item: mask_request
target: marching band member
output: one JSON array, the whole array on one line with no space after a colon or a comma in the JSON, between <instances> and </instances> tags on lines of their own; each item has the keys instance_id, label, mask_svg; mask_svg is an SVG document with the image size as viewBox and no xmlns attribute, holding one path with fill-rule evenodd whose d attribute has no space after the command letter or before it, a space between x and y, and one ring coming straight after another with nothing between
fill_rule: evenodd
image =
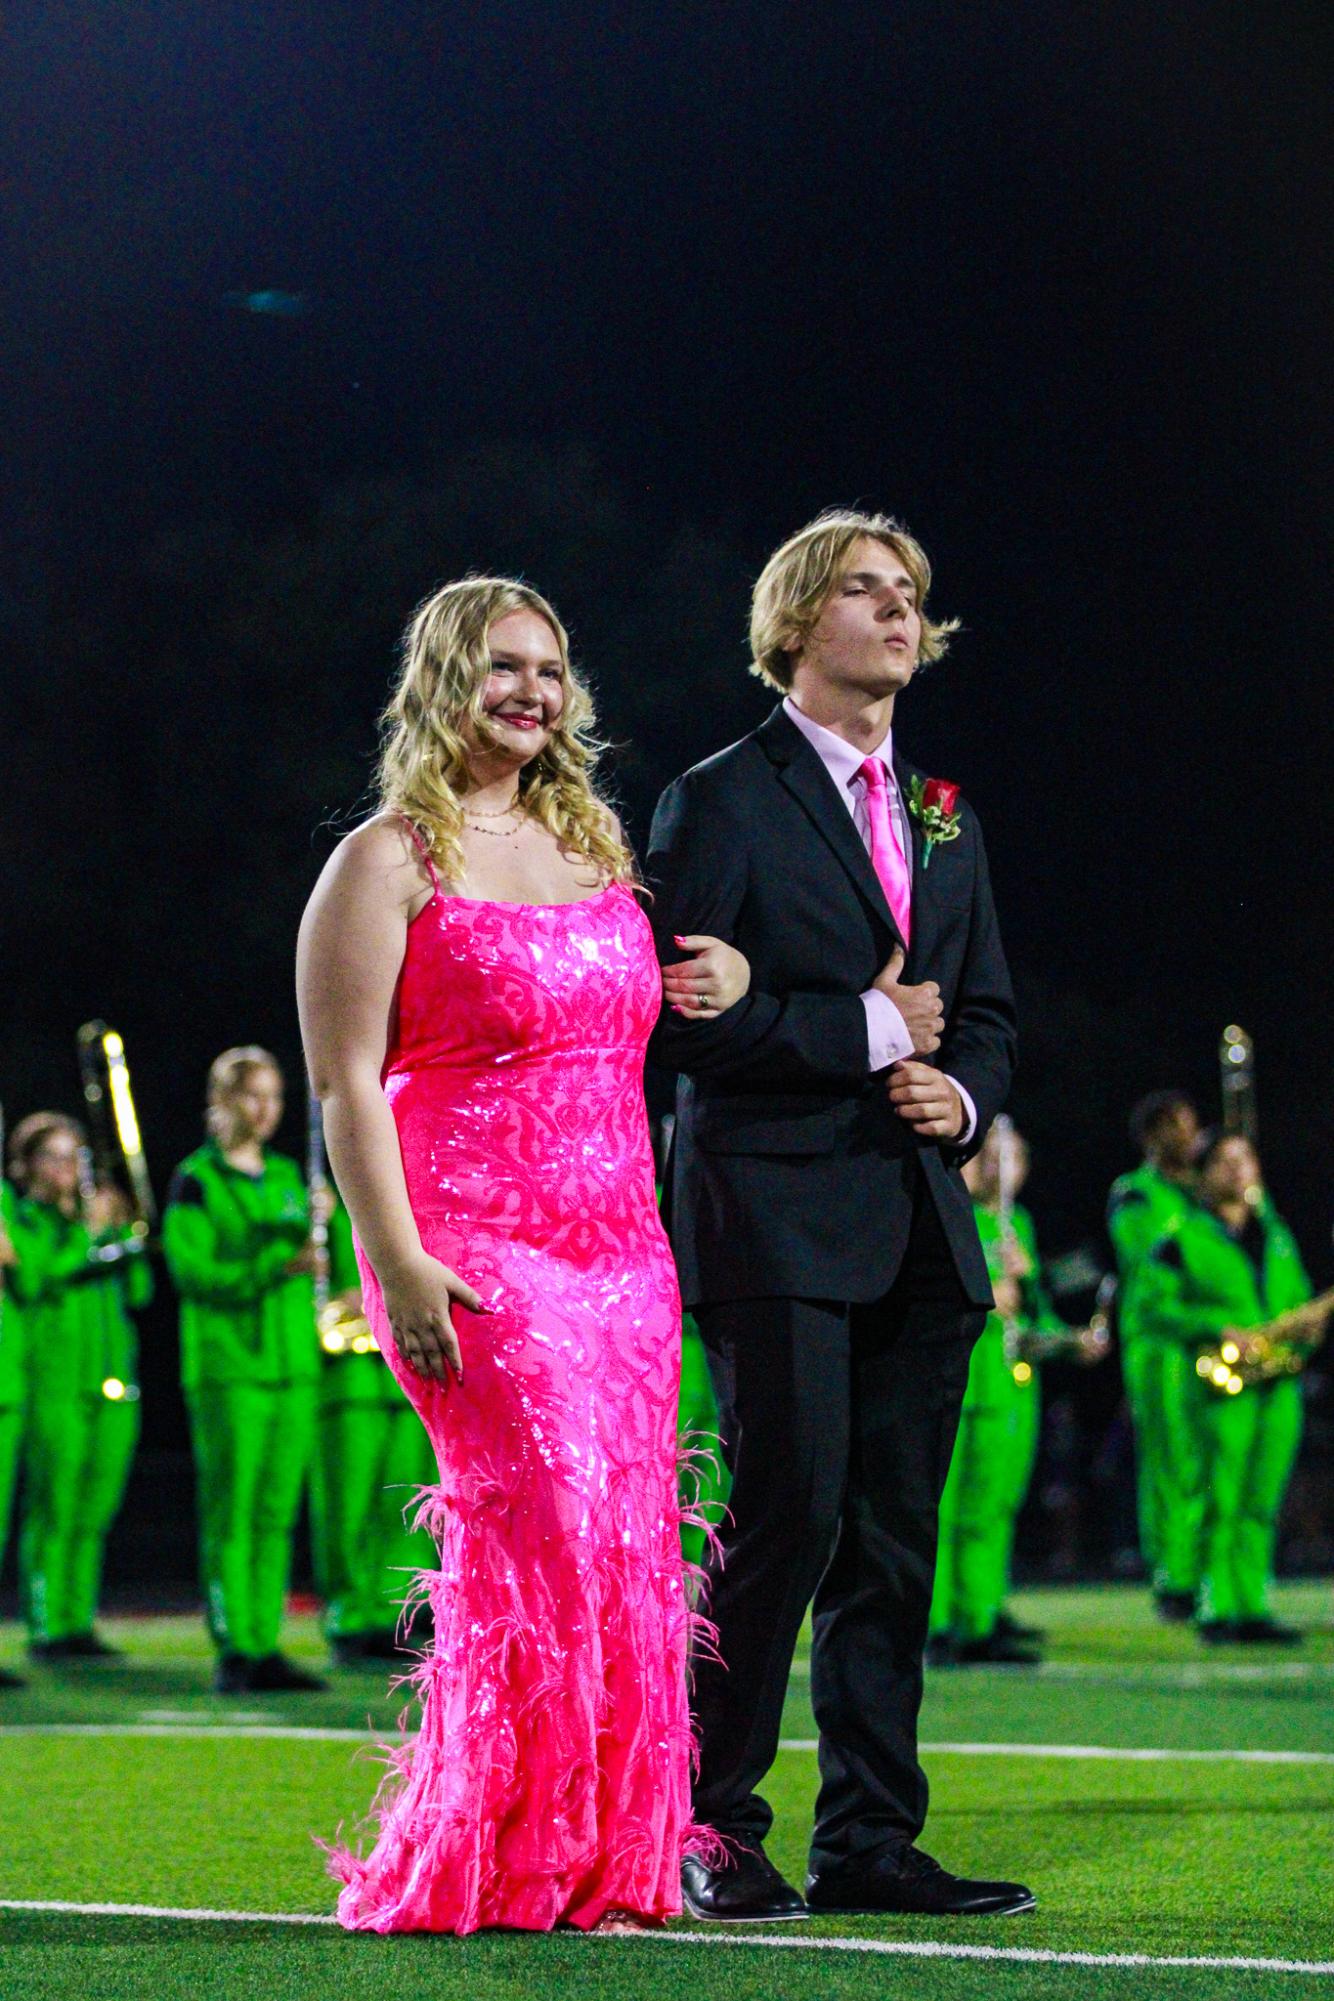
<instances>
[{"instance_id":1,"label":"marching band member","mask_svg":"<svg viewBox=\"0 0 1334 2001\"><path fill-rule=\"evenodd\" d=\"M1213 1388L1196 1365L1202 1348L1232 1339L1243 1348L1246 1333L1311 1300L1311 1287L1295 1242L1263 1186L1258 1158L1250 1141L1238 1133L1211 1137L1200 1160L1198 1196L1169 1221L1164 1234L1133 1272L1128 1303L1142 1332L1179 1357L1172 1379L1179 1387L1181 1418L1200 1442L1201 1482L1198 1630L1205 1642L1295 1644L1302 1635L1271 1617L1268 1600L1279 1512L1297 1453L1302 1427L1302 1392L1295 1372L1224 1389Z\"/></svg>"},{"instance_id":2,"label":"marching band member","mask_svg":"<svg viewBox=\"0 0 1334 2001\"><path fill-rule=\"evenodd\" d=\"M320 1360L315 1331L310 1208L299 1164L268 1147L283 1112L283 1077L275 1057L254 1045L226 1050L208 1072L207 1140L175 1172L163 1221L163 1255L180 1296L182 1379L194 1443L206 1616L219 1656L214 1685L221 1693L318 1688L324 1684L279 1653L278 1642L295 1526L314 1438Z\"/></svg>"},{"instance_id":3,"label":"marching band member","mask_svg":"<svg viewBox=\"0 0 1334 2001\"><path fill-rule=\"evenodd\" d=\"M107 1656L115 1651L94 1628L106 1538L121 1505L139 1432L137 1338L129 1310L145 1307L152 1295L152 1276L119 1189L94 1183L87 1167L83 1128L60 1113L38 1112L22 1121L12 1135L9 1166L22 1197L13 1208L10 1226L16 1262L8 1272L27 1356L28 1417L24 1456L24 1507L20 1546L21 1589L32 1654L49 1660Z\"/></svg>"},{"instance_id":4,"label":"marching band member","mask_svg":"<svg viewBox=\"0 0 1334 2001\"><path fill-rule=\"evenodd\" d=\"M416 1492L437 1477L426 1433L380 1353L361 1314L360 1284L347 1211L338 1203L328 1221L329 1293L344 1313L322 1326L318 1422L310 1485L312 1547L317 1588L324 1601L324 1629L335 1657L341 1663L397 1657L399 1613L412 1576L430 1566L434 1548L426 1531L408 1528L404 1515Z\"/></svg>"},{"instance_id":5,"label":"marching band member","mask_svg":"<svg viewBox=\"0 0 1334 2001\"><path fill-rule=\"evenodd\" d=\"M1032 1664L1038 1656L1026 1642L1037 1638L1004 1618L1004 1603L1015 1530L1035 1465L1040 1425L1038 1369L1012 1351L1011 1330L1018 1328L1063 1336L1070 1331L1052 1307L1042 1281L1033 1218L1017 1201L1001 1202L1002 1146L1014 1148L1013 1191L1022 1187L1028 1168L1028 1151L1019 1135L997 1122L979 1153L964 1169L997 1302L973 1350L958 1434L943 1495L928 1660L934 1666L991 1662Z\"/></svg>"},{"instance_id":6,"label":"marching band member","mask_svg":"<svg viewBox=\"0 0 1334 2001\"><path fill-rule=\"evenodd\" d=\"M17 1261L10 1230L17 1199L8 1181L0 1179L0 1569L7 1549L21 1453L28 1396L27 1351L22 1318L13 1299L11 1274ZM22 1678L0 1667L0 1688L24 1686Z\"/></svg>"},{"instance_id":7,"label":"marching band member","mask_svg":"<svg viewBox=\"0 0 1334 2001\"><path fill-rule=\"evenodd\" d=\"M1140 1263L1189 1207L1202 1128L1194 1104L1180 1091L1161 1091L1143 1098L1131 1113L1131 1133L1143 1156L1139 1167L1114 1181L1108 1200L1107 1227L1117 1262L1121 1304L1118 1316L1122 1373L1135 1439L1138 1520L1141 1550L1160 1617L1170 1622L1188 1620L1193 1614L1199 1579L1199 1527L1203 1498L1202 1446L1194 1416L1197 1400L1178 1344L1162 1341L1141 1321L1134 1307L1135 1279Z\"/></svg>"}]
</instances>

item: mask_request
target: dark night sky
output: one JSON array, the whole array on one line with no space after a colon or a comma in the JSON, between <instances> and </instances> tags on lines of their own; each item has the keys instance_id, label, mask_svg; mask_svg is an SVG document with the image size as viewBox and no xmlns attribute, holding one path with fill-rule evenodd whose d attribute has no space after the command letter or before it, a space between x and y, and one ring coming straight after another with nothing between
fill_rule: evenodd
<instances>
[{"instance_id":1,"label":"dark night sky","mask_svg":"<svg viewBox=\"0 0 1334 2001\"><path fill-rule=\"evenodd\" d=\"M776 540L826 503L860 500L902 513L934 555L938 605L966 621L952 658L902 704L898 728L916 762L961 781L983 815L1026 1018L1018 1112L1040 1143L1032 1195L1058 1244L1092 1231L1132 1097L1181 1076L1213 1103L1217 1032L1234 1017L1255 1033L1270 1176L1320 1274L1330 1262L1329 616L1321 482L1330 292L1319 216L1331 17L1316 6L961 4L535 6L66 4L5 8L0 335L7 473L0 489L0 720L6 747L5 1013L0 1088L11 1115L73 1094L72 1029L90 1012L115 1018L131 1046L158 1178L193 1140L204 1066L221 1042L259 1035L295 1056L289 968L294 919L322 851L314 823L357 798L398 625L419 593L460 566L520 565L567 613L617 730L635 738L619 782L640 840L657 787L765 711L740 652L748 579ZM469 454L498 440L511 471L473 515L403 495L457 492ZM302 318L249 317L223 298L269 285L310 295ZM401 525L390 565L358 527L373 492ZM581 489L563 540L562 481Z\"/></svg>"}]
</instances>

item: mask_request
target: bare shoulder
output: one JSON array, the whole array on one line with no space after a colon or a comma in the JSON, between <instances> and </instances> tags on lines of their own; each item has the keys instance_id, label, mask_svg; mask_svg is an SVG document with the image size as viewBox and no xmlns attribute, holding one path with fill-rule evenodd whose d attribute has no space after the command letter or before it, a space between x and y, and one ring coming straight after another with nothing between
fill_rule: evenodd
<instances>
[{"instance_id":1,"label":"bare shoulder","mask_svg":"<svg viewBox=\"0 0 1334 2001\"><path fill-rule=\"evenodd\" d=\"M381 811L357 827L340 842L324 867L314 896L342 903L361 903L370 900L412 916L431 896L431 883L421 854L416 846L407 825L399 814Z\"/></svg>"}]
</instances>

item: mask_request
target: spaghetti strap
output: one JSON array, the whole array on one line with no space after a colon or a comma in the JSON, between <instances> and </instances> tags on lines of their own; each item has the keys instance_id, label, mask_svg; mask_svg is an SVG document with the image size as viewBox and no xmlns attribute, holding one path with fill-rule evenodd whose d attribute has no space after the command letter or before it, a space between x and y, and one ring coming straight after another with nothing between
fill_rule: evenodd
<instances>
[{"instance_id":1,"label":"spaghetti strap","mask_svg":"<svg viewBox=\"0 0 1334 2001\"><path fill-rule=\"evenodd\" d=\"M441 894L441 883L430 850L421 835L419 830L407 815L399 813L399 817L407 830L428 874L435 895Z\"/></svg>"}]
</instances>

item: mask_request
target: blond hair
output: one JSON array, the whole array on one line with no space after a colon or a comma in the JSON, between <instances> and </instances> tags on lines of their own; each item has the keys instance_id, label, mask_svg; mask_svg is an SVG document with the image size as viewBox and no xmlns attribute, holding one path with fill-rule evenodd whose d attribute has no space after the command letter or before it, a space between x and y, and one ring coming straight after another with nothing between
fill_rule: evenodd
<instances>
[{"instance_id":1,"label":"blond hair","mask_svg":"<svg viewBox=\"0 0 1334 2001\"><path fill-rule=\"evenodd\" d=\"M35 1157L56 1133L67 1133L80 1148L87 1144L87 1135L82 1125L72 1117L59 1112L39 1111L29 1115L17 1124L10 1135L8 1161L10 1175L16 1187L26 1192L31 1180Z\"/></svg>"},{"instance_id":2,"label":"blond hair","mask_svg":"<svg viewBox=\"0 0 1334 2001\"><path fill-rule=\"evenodd\" d=\"M561 847L584 857L606 880L634 881L634 865L610 812L592 787L592 772L605 746L596 738L592 699L571 667L567 634L550 604L527 584L511 579L470 576L439 588L419 605L403 635L401 677L382 720L384 737L379 773L381 806L406 818L421 834L446 880L459 881L464 876L462 799L470 787L470 748L461 730L466 718L476 741L487 747L499 740L481 701L491 666L488 636L491 625L514 611L529 610L548 624L556 641L563 672L564 700L561 715L544 748L519 774L522 808L553 834Z\"/></svg>"},{"instance_id":3,"label":"blond hair","mask_svg":"<svg viewBox=\"0 0 1334 2001\"><path fill-rule=\"evenodd\" d=\"M242 1045L225 1050L213 1061L208 1072L206 1102L206 1129L216 1145L224 1151L238 1144L241 1136L235 1100L253 1072L260 1069L270 1069L283 1084L283 1071L276 1057L260 1045Z\"/></svg>"},{"instance_id":4,"label":"blond hair","mask_svg":"<svg viewBox=\"0 0 1334 2001\"><path fill-rule=\"evenodd\" d=\"M886 514L830 509L792 536L769 558L754 587L750 626L753 673L783 693L790 688L796 663L793 650L803 645L828 601L857 541L865 538L880 542L897 555L913 580L921 622L920 663L936 662L946 651L950 637L959 627L958 619L935 623L926 616L925 607L931 580L931 566L919 542L897 521Z\"/></svg>"}]
</instances>

